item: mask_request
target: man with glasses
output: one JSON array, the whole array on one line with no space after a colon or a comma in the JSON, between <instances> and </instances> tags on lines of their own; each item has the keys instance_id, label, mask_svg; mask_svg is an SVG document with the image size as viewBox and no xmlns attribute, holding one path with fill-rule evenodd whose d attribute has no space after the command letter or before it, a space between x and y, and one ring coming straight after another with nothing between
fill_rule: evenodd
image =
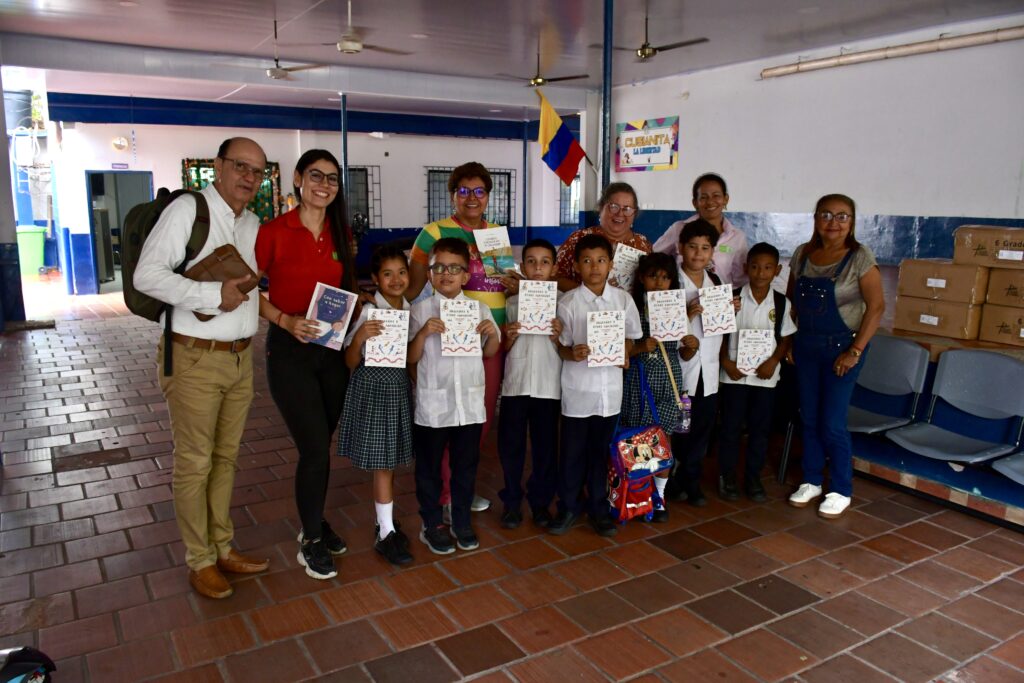
<instances>
[{"instance_id":1,"label":"man with glasses","mask_svg":"<svg viewBox=\"0 0 1024 683\"><path fill-rule=\"evenodd\" d=\"M266 570L269 560L245 557L232 548L233 528L229 510L239 446L253 394L252 338L258 328L258 296L248 296L239 288L249 284L246 277L220 282L197 282L179 274L197 211L196 198L184 194L166 207L146 241L134 275L134 287L174 308L170 339L173 346L173 374L165 375L162 360L166 339L162 338L158 347L159 382L167 402L174 445L173 495L176 516L186 553L190 584L199 594L211 598L227 598L234 591L221 572L249 574ZM190 267L223 245L232 243L250 268L256 271L255 242L260 222L247 208L265 179L267 165L265 153L256 142L246 138L230 138L221 144L214 162L216 180L200 192L209 210L209 235L202 249L184 267ZM192 312L213 316L204 322Z\"/></svg>"}]
</instances>

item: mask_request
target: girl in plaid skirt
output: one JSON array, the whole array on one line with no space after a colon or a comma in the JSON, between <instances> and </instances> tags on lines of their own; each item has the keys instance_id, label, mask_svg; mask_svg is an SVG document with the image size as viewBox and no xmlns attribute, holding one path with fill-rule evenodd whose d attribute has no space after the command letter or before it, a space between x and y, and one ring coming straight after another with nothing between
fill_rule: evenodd
<instances>
[{"instance_id":1,"label":"girl in plaid skirt","mask_svg":"<svg viewBox=\"0 0 1024 683\"><path fill-rule=\"evenodd\" d=\"M379 367L366 365L363 358L365 341L382 333L383 321L368 319L369 312L372 308L410 310L404 296L408 284L408 262L402 250L384 245L374 253L371 264L373 282L378 286L374 303L365 305L358 320L346 338L346 362L353 371L339 430L338 455L350 458L357 468L374 471L373 486L377 524L374 548L393 564L405 564L413 560L408 548L408 539L393 520L393 486L395 468L412 462L412 432L411 385L406 367Z\"/></svg>"}]
</instances>

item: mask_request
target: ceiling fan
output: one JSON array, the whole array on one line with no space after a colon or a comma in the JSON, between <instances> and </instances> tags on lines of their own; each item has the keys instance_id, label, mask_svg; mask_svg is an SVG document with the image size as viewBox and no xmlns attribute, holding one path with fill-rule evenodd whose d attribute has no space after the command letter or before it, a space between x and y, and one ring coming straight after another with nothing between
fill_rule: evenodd
<instances>
[{"instance_id":1,"label":"ceiling fan","mask_svg":"<svg viewBox=\"0 0 1024 683\"><path fill-rule=\"evenodd\" d=\"M498 75L519 80L527 80L527 87L539 87L551 83L589 78L589 74L580 74L576 75L547 78L541 75L540 58L540 49L538 45L536 71L534 76L529 78L507 74L498 74Z\"/></svg>"},{"instance_id":2,"label":"ceiling fan","mask_svg":"<svg viewBox=\"0 0 1024 683\"><path fill-rule=\"evenodd\" d=\"M659 53L670 50L694 45L709 42L709 38L703 37L657 46L652 46L649 40L648 32L649 14L649 8L645 8L644 40L639 48L635 48L614 47L613 49L617 51L633 52L637 57L639 62L647 62ZM599 45L591 45L591 47L602 47Z\"/></svg>"},{"instance_id":3,"label":"ceiling fan","mask_svg":"<svg viewBox=\"0 0 1024 683\"><path fill-rule=\"evenodd\" d=\"M273 80L294 80L290 75L295 72L320 68L327 66L322 64L306 64L287 67L282 67L279 59L277 21L275 18L274 23L274 66L265 70L266 75Z\"/></svg>"},{"instance_id":4,"label":"ceiling fan","mask_svg":"<svg viewBox=\"0 0 1024 683\"><path fill-rule=\"evenodd\" d=\"M348 0L347 4L348 20L346 30L337 41L318 44L324 46L334 46L340 52L346 54L358 54L364 50L370 50L386 54L406 56L414 53L405 51L363 43L362 35L367 29L354 27L352 23L352 1Z\"/></svg>"}]
</instances>

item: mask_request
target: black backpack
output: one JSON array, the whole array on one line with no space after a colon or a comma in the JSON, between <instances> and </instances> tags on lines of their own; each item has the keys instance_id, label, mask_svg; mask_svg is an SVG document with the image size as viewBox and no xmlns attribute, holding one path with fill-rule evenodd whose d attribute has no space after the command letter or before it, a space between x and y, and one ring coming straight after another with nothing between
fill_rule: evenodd
<instances>
[{"instance_id":1,"label":"black backpack","mask_svg":"<svg viewBox=\"0 0 1024 683\"><path fill-rule=\"evenodd\" d=\"M162 213L171 202L186 194L195 197L196 213L186 247L185 259L173 270L178 274L184 273L187 264L201 251L209 235L210 225L209 208L204 196L199 192L183 189L171 192L166 188L159 188L155 200L134 206L125 217L121 238L121 256L124 301L131 312L158 323L161 314L165 312L164 375L172 375L171 332L172 306L143 293L135 288L133 277L146 240L151 233Z\"/></svg>"}]
</instances>

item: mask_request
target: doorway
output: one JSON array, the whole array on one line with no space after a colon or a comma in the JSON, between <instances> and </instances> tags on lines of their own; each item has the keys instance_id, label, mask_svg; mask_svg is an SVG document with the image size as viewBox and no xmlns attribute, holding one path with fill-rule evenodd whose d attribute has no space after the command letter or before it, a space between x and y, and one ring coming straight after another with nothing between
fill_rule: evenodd
<instances>
[{"instance_id":1,"label":"doorway","mask_svg":"<svg viewBox=\"0 0 1024 683\"><path fill-rule=\"evenodd\" d=\"M86 171L86 177L89 207L90 232L96 280L100 293L121 291L121 237L124 218L132 207L153 200L153 174L148 171Z\"/></svg>"}]
</instances>

